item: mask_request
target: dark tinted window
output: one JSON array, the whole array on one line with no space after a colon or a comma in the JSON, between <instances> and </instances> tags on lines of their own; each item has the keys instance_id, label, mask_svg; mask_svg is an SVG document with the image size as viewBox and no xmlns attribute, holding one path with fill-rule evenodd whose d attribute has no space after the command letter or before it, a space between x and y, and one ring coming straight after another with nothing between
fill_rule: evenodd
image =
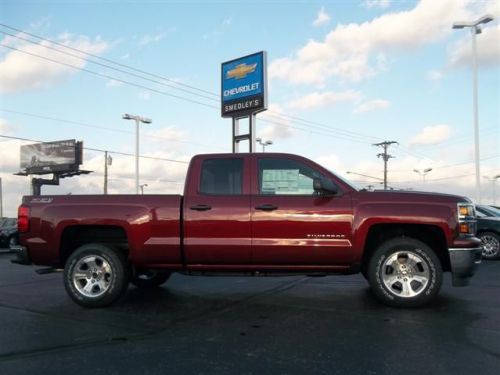
<instances>
[{"instance_id":1,"label":"dark tinted window","mask_svg":"<svg viewBox=\"0 0 500 375\"><path fill-rule=\"evenodd\" d=\"M210 159L203 162L201 179L200 192L205 194L226 195L235 195L242 194L243 172L243 159Z\"/></svg>"},{"instance_id":2,"label":"dark tinted window","mask_svg":"<svg viewBox=\"0 0 500 375\"><path fill-rule=\"evenodd\" d=\"M259 159L259 172L260 194L267 195L314 195L313 181L315 177L323 177L320 173L300 162L288 159L269 159Z\"/></svg>"}]
</instances>

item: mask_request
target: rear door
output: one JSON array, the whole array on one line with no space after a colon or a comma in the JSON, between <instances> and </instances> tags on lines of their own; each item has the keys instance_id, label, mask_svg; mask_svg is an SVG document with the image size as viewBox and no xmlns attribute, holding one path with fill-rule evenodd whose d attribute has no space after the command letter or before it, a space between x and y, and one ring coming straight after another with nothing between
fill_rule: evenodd
<instances>
[{"instance_id":1,"label":"rear door","mask_svg":"<svg viewBox=\"0 0 500 375\"><path fill-rule=\"evenodd\" d=\"M244 156L230 155L196 157L193 161L192 170L188 176L188 183L183 210L184 214L184 251L186 263L191 267L218 266L243 264L248 265L251 261L250 185L249 159Z\"/></svg>"},{"instance_id":2,"label":"rear door","mask_svg":"<svg viewBox=\"0 0 500 375\"><path fill-rule=\"evenodd\" d=\"M261 265L316 265L329 266L349 264L352 258L351 246L352 236L352 219L351 196L342 192L334 196L320 196L313 190L313 179L317 177L330 178L319 167L306 159L283 156L256 156L253 169L256 180L253 184L254 192L251 203L253 244L253 263Z\"/></svg>"}]
</instances>

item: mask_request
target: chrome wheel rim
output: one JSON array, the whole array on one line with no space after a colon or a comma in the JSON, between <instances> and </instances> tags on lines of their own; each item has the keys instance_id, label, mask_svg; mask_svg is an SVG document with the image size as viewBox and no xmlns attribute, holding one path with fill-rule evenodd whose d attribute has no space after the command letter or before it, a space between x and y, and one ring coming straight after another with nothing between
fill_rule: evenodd
<instances>
[{"instance_id":1,"label":"chrome wheel rim","mask_svg":"<svg viewBox=\"0 0 500 375\"><path fill-rule=\"evenodd\" d=\"M102 296L110 287L113 275L112 269L108 261L102 257L98 256L88 256L79 260L75 266L72 273L72 281L74 286L78 292L86 297L94 298Z\"/></svg>"},{"instance_id":2,"label":"chrome wheel rim","mask_svg":"<svg viewBox=\"0 0 500 375\"><path fill-rule=\"evenodd\" d=\"M500 244L498 240L498 239L493 236L489 235L483 235L485 236L481 236L481 239L483 247L483 256L488 257L492 257L496 256L499 252L500 248Z\"/></svg>"},{"instance_id":3,"label":"chrome wheel rim","mask_svg":"<svg viewBox=\"0 0 500 375\"><path fill-rule=\"evenodd\" d=\"M412 298L421 294L426 288L430 281L430 270L428 265L421 256L413 252L405 251L397 251L389 256L383 263L380 270L382 281L387 290L394 295L403 298Z\"/></svg>"},{"instance_id":4,"label":"chrome wheel rim","mask_svg":"<svg viewBox=\"0 0 500 375\"><path fill-rule=\"evenodd\" d=\"M9 239L9 247L12 247L17 245L17 240L13 237Z\"/></svg>"}]
</instances>

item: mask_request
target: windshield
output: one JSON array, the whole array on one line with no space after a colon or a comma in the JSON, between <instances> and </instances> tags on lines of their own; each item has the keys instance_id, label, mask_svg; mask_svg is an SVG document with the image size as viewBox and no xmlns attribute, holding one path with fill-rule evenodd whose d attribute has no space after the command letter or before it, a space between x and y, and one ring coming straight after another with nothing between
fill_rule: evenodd
<instances>
[{"instance_id":1,"label":"windshield","mask_svg":"<svg viewBox=\"0 0 500 375\"><path fill-rule=\"evenodd\" d=\"M488 217L500 217L500 210L490 206L476 206L476 210L484 215Z\"/></svg>"}]
</instances>

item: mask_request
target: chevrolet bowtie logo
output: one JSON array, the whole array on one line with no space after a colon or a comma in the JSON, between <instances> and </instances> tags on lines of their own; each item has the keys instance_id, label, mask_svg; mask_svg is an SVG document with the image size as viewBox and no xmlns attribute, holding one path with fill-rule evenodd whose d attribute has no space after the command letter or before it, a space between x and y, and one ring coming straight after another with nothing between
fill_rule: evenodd
<instances>
[{"instance_id":1,"label":"chevrolet bowtie logo","mask_svg":"<svg viewBox=\"0 0 500 375\"><path fill-rule=\"evenodd\" d=\"M240 79L244 78L245 77L249 74L254 72L257 66L257 63L249 65L245 63L236 66L234 69L227 71L226 76L227 79L231 78Z\"/></svg>"}]
</instances>

